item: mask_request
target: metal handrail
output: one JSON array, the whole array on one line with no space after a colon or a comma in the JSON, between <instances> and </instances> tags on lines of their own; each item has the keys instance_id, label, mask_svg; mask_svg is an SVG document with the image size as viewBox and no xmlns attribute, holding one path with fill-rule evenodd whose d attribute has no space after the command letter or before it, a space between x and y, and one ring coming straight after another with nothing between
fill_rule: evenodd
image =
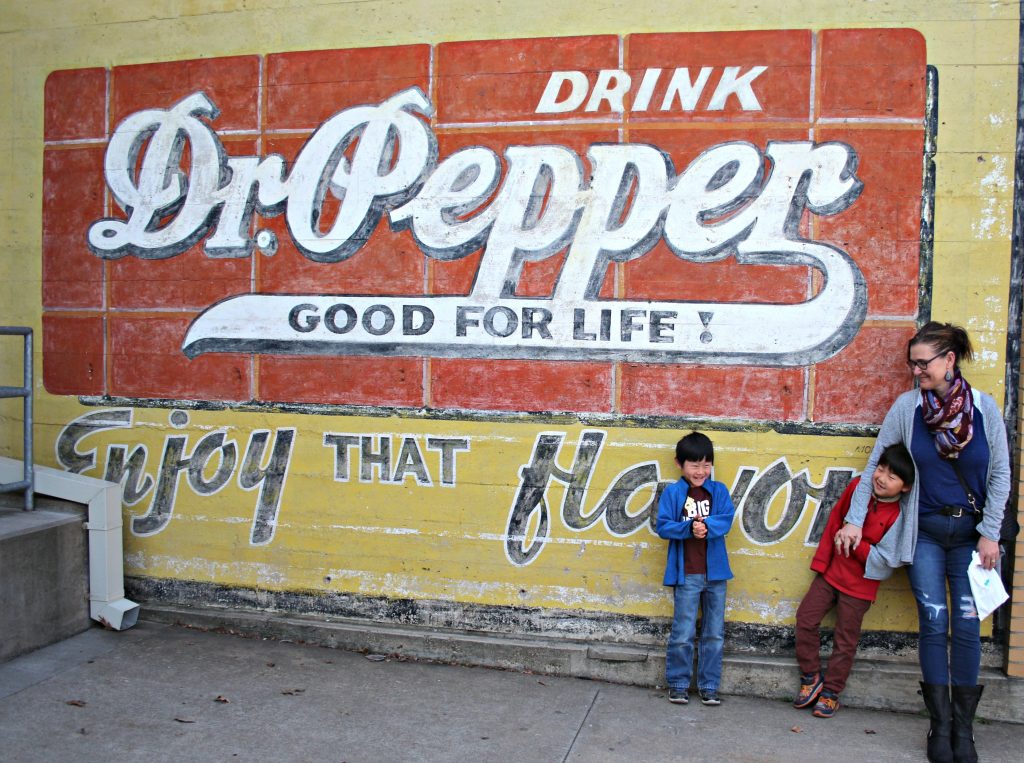
<instances>
[{"instance_id":1,"label":"metal handrail","mask_svg":"<svg viewBox=\"0 0 1024 763\"><path fill-rule=\"evenodd\" d=\"M33 420L33 331L30 327L12 326L0 326L0 335L21 335L24 339L23 378L23 387L0 386L0 398L22 397L24 401L23 432L23 480L7 483L0 483L0 492L24 490L25 510L34 510Z\"/></svg>"}]
</instances>

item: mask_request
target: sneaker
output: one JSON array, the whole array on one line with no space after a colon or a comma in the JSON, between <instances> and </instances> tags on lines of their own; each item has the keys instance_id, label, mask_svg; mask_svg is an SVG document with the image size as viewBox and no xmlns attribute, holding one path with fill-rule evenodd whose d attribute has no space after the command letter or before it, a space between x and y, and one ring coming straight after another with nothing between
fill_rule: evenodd
<instances>
[{"instance_id":1,"label":"sneaker","mask_svg":"<svg viewBox=\"0 0 1024 763\"><path fill-rule=\"evenodd\" d=\"M717 706L722 703L715 690L700 690L700 698L703 705L710 706Z\"/></svg>"},{"instance_id":2,"label":"sneaker","mask_svg":"<svg viewBox=\"0 0 1024 763\"><path fill-rule=\"evenodd\" d=\"M688 691L685 689L681 689L669 688L669 702L676 704L688 704Z\"/></svg>"},{"instance_id":3,"label":"sneaker","mask_svg":"<svg viewBox=\"0 0 1024 763\"><path fill-rule=\"evenodd\" d=\"M820 672L815 673L801 674L799 693L792 703L794 707L800 709L809 707L815 703L823 688L823 678Z\"/></svg>"},{"instance_id":4,"label":"sneaker","mask_svg":"<svg viewBox=\"0 0 1024 763\"><path fill-rule=\"evenodd\" d=\"M839 702L838 695L828 691L823 691L820 695L816 703L812 712L813 716L821 718L831 718L836 712L839 706Z\"/></svg>"}]
</instances>

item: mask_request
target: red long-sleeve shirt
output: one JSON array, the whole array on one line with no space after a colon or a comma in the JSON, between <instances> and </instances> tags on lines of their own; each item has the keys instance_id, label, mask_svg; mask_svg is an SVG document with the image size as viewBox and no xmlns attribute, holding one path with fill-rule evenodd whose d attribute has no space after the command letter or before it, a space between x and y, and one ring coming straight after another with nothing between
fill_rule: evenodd
<instances>
[{"instance_id":1,"label":"red long-sleeve shirt","mask_svg":"<svg viewBox=\"0 0 1024 763\"><path fill-rule=\"evenodd\" d=\"M863 534L859 544L849 557L836 552L834 536L841 527L849 509L852 495L862 477L857 477L851 481L832 511L811 563L811 569L822 574L826 582L838 590L852 597L871 601L875 600L880 581L864 578L865 566L871 546L878 543L899 516L900 504L898 499L891 502L883 502L872 496L862 530Z\"/></svg>"}]
</instances>

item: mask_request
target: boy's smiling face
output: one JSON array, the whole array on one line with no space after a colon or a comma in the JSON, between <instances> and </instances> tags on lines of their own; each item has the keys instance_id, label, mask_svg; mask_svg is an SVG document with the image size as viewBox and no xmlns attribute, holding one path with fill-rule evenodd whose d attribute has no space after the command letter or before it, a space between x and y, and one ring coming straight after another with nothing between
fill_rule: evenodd
<instances>
[{"instance_id":1,"label":"boy's smiling face","mask_svg":"<svg viewBox=\"0 0 1024 763\"><path fill-rule=\"evenodd\" d=\"M683 477L691 487L700 487L710 476L713 466L712 462L705 459L698 461L687 461L680 463L677 459L676 463L680 467Z\"/></svg>"},{"instance_id":2,"label":"boy's smiling face","mask_svg":"<svg viewBox=\"0 0 1024 763\"><path fill-rule=\"evenodd\" d=\"M898 499L901 494L910 490L901 478L891 471L887 465L879 464L872 475L872 487L875 497L884 501L892 501Z\"/></svg>"}]
</instances>

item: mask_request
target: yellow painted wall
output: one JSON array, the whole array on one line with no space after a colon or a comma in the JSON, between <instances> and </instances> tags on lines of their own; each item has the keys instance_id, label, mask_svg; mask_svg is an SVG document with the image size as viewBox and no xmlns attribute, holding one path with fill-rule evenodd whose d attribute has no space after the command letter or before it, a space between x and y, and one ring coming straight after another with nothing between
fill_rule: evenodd
<instances>
[{"instance_id":1,"label":"yellow painted wall","mask_svg":"<svg viewBox=\"0 0 1024 763\"><path fill-rule=\"evenodd\" d=\"M123 427L92 431L75 440L75 453L97 459L99 466L82 473L100 477L111 445L146 448L144 472L156 480L167 434L186 437L185 455L191 454L202 437L223 430L240 452L231 478L218 493L200 497L182 472L172 516L161 531L140 537L126 535L126 573L279 592L355 593L362 596L457 601L471 604L566 609L656 617L671 614L671 603L661 584L666 547L646 523L621 535L611 533L602 517L584 530L573 530L561 521L565 484L554 479L546 492L550 528L543 548L526 564L514 564L504 552L511 511L535 440L540 433L560 432L565 436L556 462L564 471L572 469L582 432L604 432L607 436L591 475L580 515L591 517L623 470L654 461L662 482L679 478L673 459L677 431L657 429L632 429L469 421L438 421L190 411L173 427L169 410L137 409ZM737 519L728 543L736 579L730 589L728 619L751 623L790 621L812 575L806 567L813 550L806 541L818 502L799 505L799 519L788 532L763 543L751 538ZM742 467L755 469L755 480L782 458L793 476L804 470L811 486L822 486L827 469L864 460L867 441L860 438L799 436L746 432L712 432L716 445L715 477L732 489ZM251 431L294 426L294 446L272 540L251 544L258 490L241 490L236 475ZM376 467L364 481L357 447L348 450L347 477L336 480L337 448L325 440L325 433L372 436L372 451L379 453L382 436L392 443L391 481ZM884 583L882 599L869 613L867 627L908 631L914 622L901 573ZM430 485L408 468L402 481L394 481L401 441L416 441ZM792 488L787 484L772 496L763 525L769 530L782 523ZM429 436L465 440L455 453L446 484L440 449L426 447ZM628 499L627 512L639 515L653 499L654 485L646 482ZM151 512L153 489L126 510L128 523ZM214 455L202 473L211 482L223 459ZM532 541L538 529L536 512L527 529Z\"/></svg>"},{"instance_id":2,"label":"yellow painted wall","mask_svg":"<svg viewBox=\"0 0 1024 763\"><path fill-rule=\"evenodd\" d=\"M1018 38L1018 4L950 2L776 2L766 3L630 2L596 9L587 2L369 2L347 3L249 1L121 3L44 1L28 4L3 1L0 24L0 323L41 327L40 280L43 94L45 79L54 70L245 54L498 38L692 31L909 26L923 35L940 83L932 316L967 326L982 353L969 378L1001 402L1003 396L1014 156ZM447 419L321 415L235 410L189 411L187 425L172 427L167 409L138 408L130 428L90 434L78 449L98 448L98 466L84 473L101 477L109 444L148 447L147 471L153 478L166 436L187 434L189 449L205 433L223 428L243 447L253 430L295 427L296 437L274 540L254 547L249 541L255 497L232 482L215 496L197 497L182 479L172 519L162 531L149 537L126 534L126 574L184 579L269 590L329 592L661 616L671 608L660 582L665 544L646 528L617 539L600 523L577 534L559 520L560 487L550 488L551 541L530 565L518 567L505 558L502 540L521 469L539 432L566 432L564 467L570 466L574 442L585 428L603 431L608 437L584 506L593 506L619 472L646 461L657 461L662 479L673 479L671 448L681 431L604 425L586 427L568 417L534 422L528 417ZM332 450L323 441L326 432L414 437L467 437L471 448L458 455L457 486L336 482ZM814 506L811 502L793 533L782 542L758 547L736 526L729 545L737 578L730 590L730 620L776 624L789 622L808 581L811 548L803 543ZM861 468L870 439L848 436L787 435L768 431L716 431L709 429L719 448L715 474L731 488L741 466L763 470L782 456L793 473L807 468L809 483L821 485L827 467ZM48 395L41 386L41 343L37 341L36 460L56 467L55 443L67 423L96 410L70 397ZM914 630L913 605L901 573L887 583L866 624L869 629ZM0 455L20 456L20 408L10 400L0 403ZM5 385L21 366L17 340L6 338L0 346ZM126 519L143 515L150 496L125 509ZM439 465L435 452L426 461L435 476Z\"/></svg>"}]
</instances>

